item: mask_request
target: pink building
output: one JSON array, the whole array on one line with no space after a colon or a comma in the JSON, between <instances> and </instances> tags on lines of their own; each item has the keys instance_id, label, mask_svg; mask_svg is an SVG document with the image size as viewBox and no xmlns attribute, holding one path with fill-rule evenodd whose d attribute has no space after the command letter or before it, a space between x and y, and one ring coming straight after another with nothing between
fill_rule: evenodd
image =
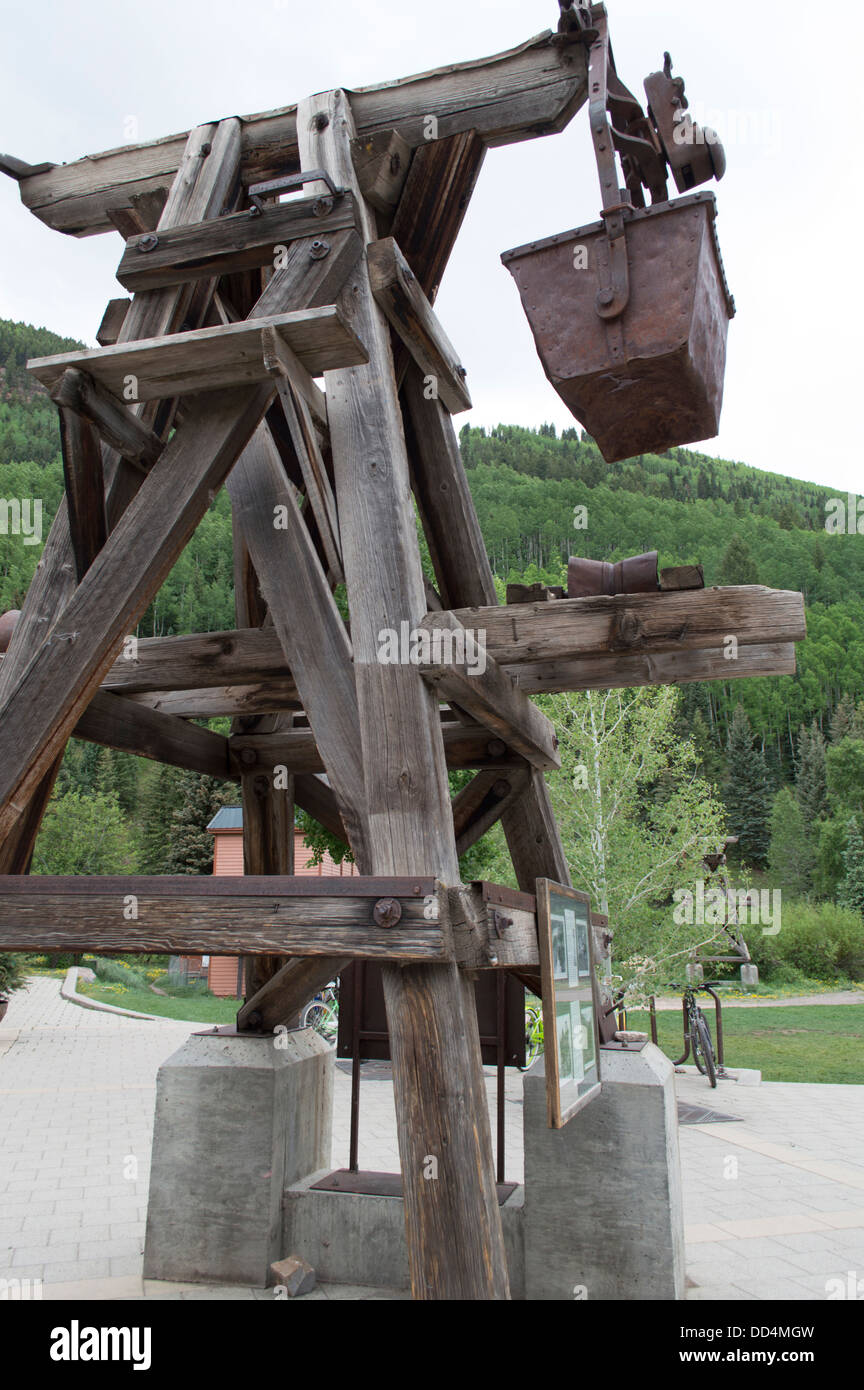
<instances>
[{"instance_id":1,"label":"pink building","mask_svg":"<svg viewBox=\"0 0 864 1390\"><path fill-rule=\"evenodd\" d=\"M244 871L243 858L243 829L242 806L229 806L221 809L206 828L214 837L214 875L221 876L243 875ZM242 958L230 956L184 956L183 961L190 976L206 977L210 991L219 997L240 997L244 994ZM306 862L312 857L301 830L295 828L294 873L298 876L341 876L357 874L354 863L337 864L326 851L320 864L310 865Z\"/></svg>"}]
</instances>

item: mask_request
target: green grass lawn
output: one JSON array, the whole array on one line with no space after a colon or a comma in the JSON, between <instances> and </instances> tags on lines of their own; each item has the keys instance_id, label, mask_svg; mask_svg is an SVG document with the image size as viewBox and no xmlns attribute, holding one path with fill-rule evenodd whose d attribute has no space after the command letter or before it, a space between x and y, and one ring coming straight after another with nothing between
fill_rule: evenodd
<instances>
[{"instance_id":1,"label":"green grass lawn","mask_svg":"<svg viewBox=\"0 0 864 1390\"><path fill-rule=\"evenodd\" d=\"M172 1018L218 1024L234 1022L240 1004L240 1000L206 995L194 995L186 997L175 997L158 995L149 991L96 982L79 981L77 986L78 992L87 997L122 1008Z\"/></svg>"},{"instance_id":2,"label":"green grass lawn","mask_svg":"<svg viewBox=\"0 0 864 1390\"><path fill-rule=\"evenodd\" d=\"M726 1066L760 1069L765 1081L864 1084L864 1008L863 1004L842 1006L788 1006L725 1009L722 1014ZM657 1014L659 1046L675 1061L683 1051L681 1012L664 1011ZM628 1026L651 1033L647 1011L628 1011ZM702 1006L715 1038L713 1001L709 1007Z\"/></svg>"}]
</instances>

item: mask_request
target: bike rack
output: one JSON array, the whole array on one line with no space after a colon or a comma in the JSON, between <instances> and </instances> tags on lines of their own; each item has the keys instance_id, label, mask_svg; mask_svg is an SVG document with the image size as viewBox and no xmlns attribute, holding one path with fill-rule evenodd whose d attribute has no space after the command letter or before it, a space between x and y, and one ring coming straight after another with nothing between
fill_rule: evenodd
<instances>
[{"instance_id":1,"label":"bike rack","mask_svg":"<svg viewBox=\"0 0 864 1390\"><path fill-rule=\"evenodd\" d=\"M722 1005L718 994L711 986L703 983L699 988L711 995L715 1003L716 1028L717 1042L716 1048L717 1076L725 1076L724 1050L722 1020ZM685 1063L690 1054L690 1041L688 1031L686 1002L682 1000L683 1030L683 1037L685 1050L681 1058L674 1061L673 1066L678 1067ZM652 995L651 1004L652 1039L656 1041L656 1016L654 1008L654 998Z\"/></svg>"}]
</instances>

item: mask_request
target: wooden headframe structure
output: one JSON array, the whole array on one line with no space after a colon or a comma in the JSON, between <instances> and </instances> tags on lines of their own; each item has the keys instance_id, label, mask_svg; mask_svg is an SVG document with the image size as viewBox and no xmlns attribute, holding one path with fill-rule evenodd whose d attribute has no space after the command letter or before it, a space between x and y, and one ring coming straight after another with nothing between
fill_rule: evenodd
<instances>
[{"instance_id":1,"label":"wooden headframe structure","mask_svg":"<svg viewBox=\"0 0 864 1390\"><path fill-rule=\"evenodd\" d=\"M750 587L500 606L450 417L470 404L463 367L431 307L487 148L561 131L586 99L586 51L578 35L546 33L509 52L357 92L332 90L280 111L206 124L185 134L55 167L1 159L28 208L49 227L80 237L117 229L127 242L117 276L133 296L109 304L94 349L31 364L59 407L66 490L0 672L0 874L0 947L237 952L250 958L250 986L237 1028L261 1032L293 1019L312 994L354 956L383 960L412 1281L415 1298L506 1298L509 1290L470 972L506 968L537 984L534 920L514 907L504 924L476 889L460 884L458 855L500 818L521 890L532 895L537 877L571 881L542 772L558 763L554 730L529 699L531 693L791 672L804 627L800 595ZM245 880L64 880L24 877L67 740L71 735L240 783L244 808ZM234 513L235 631L126 642L220 487L226 485ZM362 877L314 887L291 876L295 802L350 844ZM381 661L381 632L448 637L416 648L416 660ZM414 502L437 576L434 588L422 575ZM451 803L447 771L474 767L474 782ZM473 663L463 629L485 633L482 662ZM229 737L189 721L230 714ZM333 591L345 582L351 624L342 618ZM728 633L741 644L737 663L723 659ZM428 1155L438 1158L437 1180L423 1178ZM134 919L121 908L131 893L139 900Z\"/></svg>"}]
</instances>

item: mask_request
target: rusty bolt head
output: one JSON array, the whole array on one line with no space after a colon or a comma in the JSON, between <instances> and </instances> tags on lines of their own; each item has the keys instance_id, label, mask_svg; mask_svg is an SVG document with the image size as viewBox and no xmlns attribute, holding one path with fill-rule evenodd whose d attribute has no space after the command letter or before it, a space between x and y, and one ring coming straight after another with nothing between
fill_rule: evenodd
<instances>
[{"instance_id":1,"label":"rusty bolt head","mask_svg":"<svg viewBox=\"0 0 864 1390\"><path fill-rule=\"evenodd\" d=\"M511 788L508 779L499 779L494 784L492 789L495 796L502 799L508 795Z\"/></svg>"},{"instance_id":2,"label":"rusty bolt head","mask_svg":"<svg viewBox=\"0 0 864 1390\"><path fill-rule=\"evenodd\" d=\"M612 289L604 288L599 291L597 298L599 303L604 306L612 305L614 298L614 293Z\"/></svg>"},{"instance_id":3,"label":"rusty bolt head","mask_svg":"<svg viewBox=\"0 0 864 1390\"><path fill-rule=\"evenodd\" d=\"M200 153L201 157L205 158L211 153L212 147L211 142L204 142L201 146Z\"/></svg>"},{"instance_id":4,"label":"rusty bolt head","mask_svg":"<svg viewBox=\"0 0 864 1390\"><path fill-rule=\"evenodd\" d=\"M325 258L330 252L330 245L325 240L317 239L312 242L309 250L309 254L312 259L317 260Z\"/></svg>"},{"instance_id":5,"label":"rusty bolt head","mask_svg":"<svg viewBox=\"0 0 864 1390\"><path fill-rule=\"evenodd\" d=\"M140 237L137 246L138 251L146 253L156 249L159 243L158 237L152 233L148 233Z\"/></svg>"},{"instance_id":6,"label":"rusty bolt head","mask_svg":"<svg viewBox=\"0 0 864 1390\"><path fill-rule=\"evenodd\" d=\"M319 133L324 131L329 126L329 117L323 112L319 112L314 117L312 123L313 129Z\"/></svg>"},{"instance_id":7,"label":"rusty bolt head","mask_svg":"<svg viewBox=\"0 0 864 1390\"><path fill-rule=\"evenodd\" d=\"M503 741L496 739L492 739L487 744L487 753L489 757L496 758L502 757L506 752L506 746Z\"/></svg>"},{"instance_id":8,"label":"rusty bolt head","mask_svg":"<svg viewBox=\"0 0 864 1390\"><path fill-rule=\"evenodd\" d=\"M373 919L379 927L392 927L398 923L402 915L401 905L396 899L390 898L378 900L373 909Z\"/></svg>"},{"instance_id":9,"label":"rusty bolt head","mask_svg":"<svg viewBox=\"0 0 864 1390\"><path fill-rule=\"evenodd\" d=\"M317 219L328 215L332 210L334 205L332 197L326 196L316 198L312 205L312 213Z\"/></svg>"}]
</instances>

